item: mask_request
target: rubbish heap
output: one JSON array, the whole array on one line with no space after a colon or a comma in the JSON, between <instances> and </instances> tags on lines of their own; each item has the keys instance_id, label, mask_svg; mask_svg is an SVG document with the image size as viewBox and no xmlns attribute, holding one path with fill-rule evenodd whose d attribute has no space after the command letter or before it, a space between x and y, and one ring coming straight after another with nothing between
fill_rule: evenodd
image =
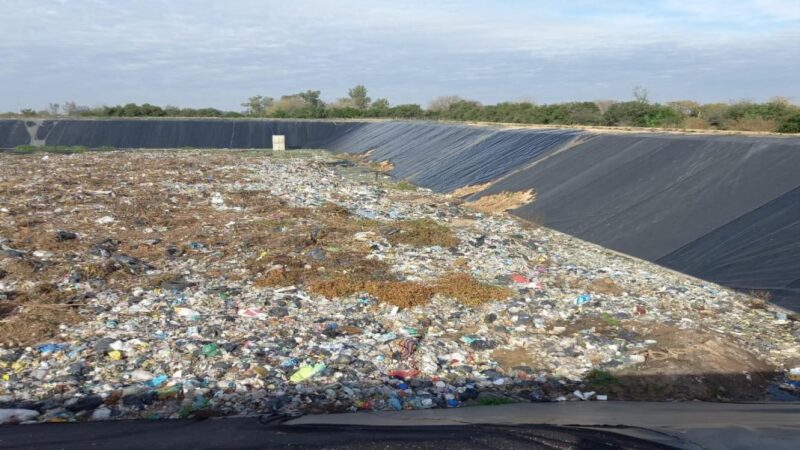
<instances>
[{"instance_id":1,"label":"rubbish heap","mask_svg":"<svg viewBox=\"0 0 800 450\"><path fill-rule=\"evenodd\" d=\"M758 400L796 398L800 384L800 325L795 314L774 308L761 293L746 295L637 260L503 214L477 213L455 196L438 194L371 174L329 154L279 157L257 152L139 151L66 155L0 155L0 419L0 423L54 422L130 418L167 418L443 408L525 401L575 401L632 399Z\"/></svg>"}]
</instances>

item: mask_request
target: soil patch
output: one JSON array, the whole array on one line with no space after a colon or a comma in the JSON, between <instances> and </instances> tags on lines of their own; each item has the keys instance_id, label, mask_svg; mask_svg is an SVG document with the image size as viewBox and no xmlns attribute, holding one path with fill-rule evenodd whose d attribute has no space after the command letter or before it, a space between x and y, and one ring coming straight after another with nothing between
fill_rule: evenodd
<instances>
[{"instance_id":1,"label":"soil patch","mask_svg":"<svg viewBox=\"0 0 800 450\"><path fill-rule=\"evenodd\" d=\"M596 372L588 378L593 389L613 394L613 398L623 400L699 400L714 401L739 400L763 400L766 396L768 383L776 376L776 369L733 341L714 334L679 329L673 326L657 325L647 331L646 336L657 342L641 352L646 362L630 368L615 372Z\"/></svg>"}]
</instances>

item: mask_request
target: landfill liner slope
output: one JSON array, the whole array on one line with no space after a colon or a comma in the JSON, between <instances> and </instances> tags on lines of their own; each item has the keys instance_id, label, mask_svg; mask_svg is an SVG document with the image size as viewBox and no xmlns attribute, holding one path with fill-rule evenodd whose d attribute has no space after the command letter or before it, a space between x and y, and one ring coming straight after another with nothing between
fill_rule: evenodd
<instances>
[{"instance_id":1,"label":"landfill liner slope","mask_svg":"<svg viewBox=\"0 0 800 450\"><path fill-rule=\"evenodd\" d=\"M30 143L30 138L25 125L25 121L15 120L0 120L0 149L5 148L13 148L20 145L26 145Z\"/></svg>"},{"instance_id":2,"label":"landfill liner slope","mask_svg":"<svg viewBox=\"0 0 800 450\"><path fill-rule=\"evenodd\" d=\"M37 138L46 142L50 146L69 146L78 145L93 148L108 146L118 148L271 148L271 135L285 135L288 148L325 148L332 137L359 128L365 124L354 122L340 122L273 120L256 121L248 120L125 120L55 120L35 121L38 125ZM10 148L31 143L23 121L0 120L0 148Z\"/></svg>"},{"instance_id":3,"label":"landfill liner slope","mask_svg":"<svg viewBox=\"0 0 800 450\"><path fill-rule=\"evenodd\" d=\"M575 236L706 279L737 288L773 290L791 304L792 286L800 272L800 259L796 258L797 214L790 206L798 195L790 193L800 185L800 139L733 137L681 136L599 135L566 151L555 153L473 195L472 199L505 191L517 191L533 188L537 194L536 202L517 208L513 213Z\"/></svg>"},{"instance_id":4,"label":"landfill liner slope","mask_svg":"<svg viewBox=\"0 0 800 450\"><path fill-rule=\"evenodd\" d=\"M367 124L356 132L345 134L331 142L330 150L359 153L371 151L371 159L378 161L390 160L394 165L393 175L439 192L448 192L461 187L492 181L507 174L547 152L564 146L583 134L574 130L498 129L469 126L435 124L419 122L379 122Z\"/></svg>"},{"instance_id":5,"label":"landfill liner slope","mask_svg":"<svg viewBox=\"0 0 800 450\"><path fill-rule=\"evenodd\" d=\"M691 273L700 278L711 279L722 284L739 288L761 289L773 292L777 299L800 299L800 263L797 258L800 253L800 188L797 188L705 235L656 261L660 264Z\"/></svg>"}]
</instances>

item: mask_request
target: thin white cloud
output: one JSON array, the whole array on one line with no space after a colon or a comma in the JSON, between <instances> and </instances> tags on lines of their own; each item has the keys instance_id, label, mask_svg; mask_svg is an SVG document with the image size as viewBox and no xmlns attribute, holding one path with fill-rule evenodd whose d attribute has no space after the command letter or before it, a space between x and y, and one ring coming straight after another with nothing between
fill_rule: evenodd
<instances>
[{"instance_id":1,"label":"thin white cloud","mask_svg":"<svg viewBox=\"0 0 800 450\"><path fill-rule=\"evenodd\" d=\"M431 2L415 1L319 0L268 1L246 0L118 0L4 0L0 5L0 110L72 98L85 103L140 101L235 108L246 95L258 93L274 95L310 88L320 88L329 99L342 95L347 86L363 82L374 91L373 96L387 96L396 101L423 102L441 92L456 92L490 102L527 96L550 101L627 95L631 85L651 83L654 97L716 99L747 97L765 98L777 94L800 96L799 87L791 79L800 72L800 1L771 0L723 1L604 2L601 8L594 2L481 2L474 0Z\"/></svg>"}]
</instances>

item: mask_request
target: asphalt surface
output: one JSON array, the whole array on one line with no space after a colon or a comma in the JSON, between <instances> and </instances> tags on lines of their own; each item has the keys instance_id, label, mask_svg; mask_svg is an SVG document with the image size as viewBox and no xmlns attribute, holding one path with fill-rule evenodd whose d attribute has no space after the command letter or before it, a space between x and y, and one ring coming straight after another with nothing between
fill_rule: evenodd
<instances>
[{"instance_id":1,"label":"asphalt surface","mask_svg":"<svg viewBox=\"0 0 800 450\"><path fill-rule=\"evenodd\" d=\"M603 448L646 449L676 448L656 442L601 430L534 425L510 426L483 425L416 427L384 427L317 425L265 425L254 419L231 419L225 420L64 424L51 424L0 428L0 449L50 449L79 450L91 448L120 450L129 449L214 449L293 448L438 449L553 449L580 449Z\"/></svg>"},{"instance_id":2,"label":"asphalt surface","mask_svg":"<svg viewBox=\"0 0 800 450\"><path fill-rule=\"evenodd\" d=\"M528 448L588 449L599 448L763 449L796 449L800 438L800 404L733 404L690 402L680 403L619 402L571 402L565 403L521 404L441 410L363 413L307 416L290 420L277 417L158 421L120 421L62 424L0 426L0 449L149 449L184 448L199 449L222 448L240 449L255 448L372 448L399 449L486 448L505 449Z\"/></svg>"},{"instance_id":3,"label":"asphalt surface","mask_svg":"<svg viewBox=\"0 0 800 450\"><path fill-rule=\"evenodd\" d=\"M454 410L432 410L408 412L383 412L301 417L288 423L293 424L322 424L392 426L410 426L414 427L473 424L518 425L535 424L592 427L635 435L649 429L648 439L655 439L653 433L674 438L678 441L659 441L683 448L725 449L797 449L800 441L800 403L749 403L661 402L567 402L563 403L526 403L489 407L462 408Z\"/></svg>"}]
</instances>

